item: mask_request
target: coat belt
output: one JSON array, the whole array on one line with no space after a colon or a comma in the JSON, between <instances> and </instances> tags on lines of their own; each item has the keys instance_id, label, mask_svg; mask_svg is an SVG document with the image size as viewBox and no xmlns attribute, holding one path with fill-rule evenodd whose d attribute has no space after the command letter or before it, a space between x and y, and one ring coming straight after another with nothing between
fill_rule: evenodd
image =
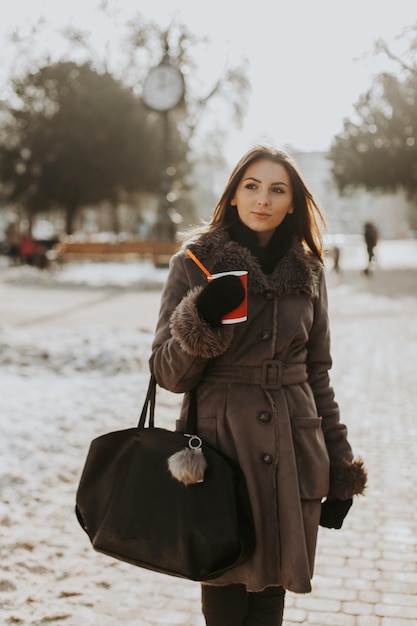
<instances>
[{"instance_id":1,"label":"coat belt","mask_svg":"<svg viewBox=\"0 0 417 626\"><path fill-rule=\"evenodd\" d=\"M203 382L212 382L235 383L260 385L265 390L279 390L282 386L286 386L306 382L308 378L307 371L305 363L290 364L286 364L279 360L265 360L261 366L216 366L211 369L206 370L202 378Z\"/></svg>"}]
</instances>

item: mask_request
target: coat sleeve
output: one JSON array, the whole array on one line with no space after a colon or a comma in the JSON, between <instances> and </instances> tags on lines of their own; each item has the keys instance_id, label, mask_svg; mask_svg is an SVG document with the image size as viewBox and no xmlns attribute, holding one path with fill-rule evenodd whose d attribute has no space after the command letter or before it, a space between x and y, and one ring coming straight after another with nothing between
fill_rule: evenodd
<instances>
[{"instance_id":1,"label":"coat sleeve","mask_svg":"<svg viewBox=\"0 0 417 626\"><path fill-rule=\"evenodd\" d=\"M318 412L322 419L322 427L330 460L330 486L329 497L347 499L356 494L363 493L366 483L366 472L361 459L354 459L351 447L348 441L346 426L340 422L340 416L339 407L335 399L334 391L330 383L329 371L332 365L330 349L330 337L327 292L324 273L321 269L318 286L318 294L314 304L314 318L307 347L308 351L307 363L309 382L313 392Z\"/></svg>"},{"instance_id":2,"label":"coat sleeve","mask_svg":"<svg viewBox=\"0 0 417 626\"><path fill-rule=\"evenodd\" d=\"M205 279L184 253L180 252L172 257L168 277L162 292L160 310L152 350L150 365L159 385L171 391L180 393L188 391L198 383L208 362L225 351L231 343L234 333L233 326L213 328L199 316L196 307L196 298L204 287Z\"/></svg>"}]
</instances>

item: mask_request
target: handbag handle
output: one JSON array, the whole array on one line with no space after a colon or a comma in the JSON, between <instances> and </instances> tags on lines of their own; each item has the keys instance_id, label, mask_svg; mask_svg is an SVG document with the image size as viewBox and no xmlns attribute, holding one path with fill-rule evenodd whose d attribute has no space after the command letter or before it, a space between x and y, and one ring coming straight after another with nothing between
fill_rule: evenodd
<instances>
[{"instance_id":1,"label":"handbag handle","mask_svg":"<svg viewBox=\"0 0 417 626\"><path fill-rule=\"evenodd\" d=\"M138 428L145 428L145 424L148 411L149 406L149 427L152 428L154 427L154 419L156 396L156 380L155 375L151 374L147 392L142 410L140 416L138 424Z\"/></svg>"},{"instance_id":2,"label":"handbag handle","mask_svg":"<svg viewBox=\"0 0 417 626\"><path fill-rule=\"evenodd\" d=\"M138 424L138 428L145 428L146 418L149 410L149 417L148 428L154 428L155 407L156 399L156 388L157 384L155 376L151 374L147 392L142 410L140 416ZM186 422L186 432L189 434L195 434L197 425L197 404L195 387L189 393L189 403Z\"/></svg>"}]
</instances>

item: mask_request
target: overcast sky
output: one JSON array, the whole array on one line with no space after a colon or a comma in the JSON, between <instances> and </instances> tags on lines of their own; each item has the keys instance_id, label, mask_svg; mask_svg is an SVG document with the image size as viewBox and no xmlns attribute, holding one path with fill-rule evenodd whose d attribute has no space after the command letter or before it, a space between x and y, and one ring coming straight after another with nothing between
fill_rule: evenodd
<instances>
[{"instance_id":1,"label":"overcast sky","mask_svg":"<svg viewBox=\"0 0 417 626\"><path fill-rule=\"evenodd\" d=\"M165 27L174 16L199 36L207 35L212 43L210 54L200 60L202 76L220 73L226 61L232 64L245 63L252 87L243 128L238 129L231 126L224 148L227 156L235 161L253 142L266 141L280 147L290 147L306 151L327 149L333 136L342 130L343 118L352 116L353 105L361 94L370 87L373 76L384 68L385 61L370 54L377 39L382 37L390 42L407 27L417 22L417 0L400 0L384 3L379 0L257 0L248 4L239 0L145 0L108 0L107 4L127 17L140 13L147 19L153 19ZM57 0L0 0L0 35L12 27L32 22L43 14L52 28L70 23L98 33L104 39L112 37L111 24L100 21L97 11L98 0L72 0L64 3Z\"/></svg>"}]
</instances>

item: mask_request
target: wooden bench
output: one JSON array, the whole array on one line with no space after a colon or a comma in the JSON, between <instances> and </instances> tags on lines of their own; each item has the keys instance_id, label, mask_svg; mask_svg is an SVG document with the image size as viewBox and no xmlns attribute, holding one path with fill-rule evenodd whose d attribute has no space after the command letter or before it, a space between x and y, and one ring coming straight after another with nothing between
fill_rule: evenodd
<instances>
[{"instance_id":1,"label":"wooden bench","mask_svg":"<svg viewBox=\"0 0 417 626\"><path fill-rule=\"evenodd\" d=\"M97 261L121 261L139 259L151 259L155 265L167 265L171 257L180 247L180 243L176 242L155 240L130 240L132 241L114 242L108 242L86 241L80 242L64 241L59 243L54 246L54 250L61 258L63 262L86 260Z\"/></svg>"}]
</instances>

